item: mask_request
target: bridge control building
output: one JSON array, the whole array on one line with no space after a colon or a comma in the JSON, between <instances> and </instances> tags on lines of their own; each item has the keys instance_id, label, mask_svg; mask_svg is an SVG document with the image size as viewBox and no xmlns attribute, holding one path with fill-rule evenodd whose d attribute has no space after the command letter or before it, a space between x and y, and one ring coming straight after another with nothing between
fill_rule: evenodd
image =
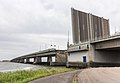
<instances>
[{"instance_id":1,"label":"bridge control building","mask_svg":"<svg viewBox=\"0 0 120 83\"><path fill-rule=\"evenodd\" d=\"M101 66L119 66L120 64L120 36L110 36L109 21L109 20L102 17L97 16L90 13L86 13L75 9L73 8L71 8L72 26L73 40L73 44L69 46L68 51L68 57L67 66Z\"/></svg>"}]
</instances>

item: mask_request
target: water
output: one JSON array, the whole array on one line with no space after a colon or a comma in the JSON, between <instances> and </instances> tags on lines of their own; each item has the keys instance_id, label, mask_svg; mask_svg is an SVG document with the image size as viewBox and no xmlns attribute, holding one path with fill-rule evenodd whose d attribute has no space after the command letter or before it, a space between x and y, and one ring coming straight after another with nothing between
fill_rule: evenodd
<instances>
[{"instance_id":1,"label":"water","mask_svg":"<svg viewBox=\"0 0 120 83\"><path fill-rule=\"evenodd\" d=\"M47 68L44 66L37 65L27 64L15 63L9 62L0 62L0 72L7 72L11 71L24 70L34 70L36 69Z\"/></svg>"}]
</instances>

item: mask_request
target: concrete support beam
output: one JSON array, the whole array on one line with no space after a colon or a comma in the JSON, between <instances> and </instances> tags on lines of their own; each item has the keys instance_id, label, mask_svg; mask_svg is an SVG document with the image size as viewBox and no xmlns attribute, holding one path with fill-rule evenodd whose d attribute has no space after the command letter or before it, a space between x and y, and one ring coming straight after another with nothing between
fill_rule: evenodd
<instances>
[{"instance_id":1,"label":"concrete support beam","mask_svg":"<svg viewBox=\"0 0 120 83\"><path fill-rule=\"evenodd\" d=\"M49 62L51 67L52 64L52 57L50 56L48 56L47 60L48 64Z\"/></svg>"},{"instance_id":2,"label":"concrete support beam","mask_svg":"<svg viewBox=\"0 0 120 83\"><path fill-rule=\"evenodd\" d=\"M115 40L110 40L96 43L95 45L95 49L103 49L112 48L116 48L120 47L120 39L113 39Z\"/></svg>"},{"instance_id":3,"label":"concrete support beam","mask_svg":"<svg viewBox=\"0 0 120 83\"><path fill-rule=\"evenodd\" d=\"M30 62L29 58L26 58L26 62L24 63L30 63Z\"/></svg>"},{"instance_id":4,"label":"concrete support beam","mask_svg":"<svg viewBox=\"0 0 120 83\"><path fill-rule=\"evenodd\" d=\"M21 61L18 59L15 61L18 63Z\"/></svg>"},{"instance_id":5,"label":"concrete support beam","mask_svg":"<svg viewBox=\"0 0 120 83\"><path fill-rule=\"evenodd\" d=\"M41 63L41 57L35 57L34 60L34 64Z\"/></svg>"},{"instance_id":6,"label":"concrete support beam","mask_svg":"<svg viewBox=\"0 0 120 83\"><path fill-rule=\"evenodd\" d=\"M24 63L24 59L22 57L20 60L20 63Z\"/></svg>"}]
</instances>

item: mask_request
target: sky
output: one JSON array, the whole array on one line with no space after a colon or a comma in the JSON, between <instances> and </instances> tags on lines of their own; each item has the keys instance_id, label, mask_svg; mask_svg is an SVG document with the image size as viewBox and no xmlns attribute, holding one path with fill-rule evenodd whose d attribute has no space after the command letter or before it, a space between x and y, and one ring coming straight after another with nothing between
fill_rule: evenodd
<instances>
[{"instance_id":1,"label":"sky","mask_svg":"<svg viewBox=\"0 0 120 83\"><path fill-rule=\"evenodd\" d=\"M110 31L112 35L116 32L114 31L120 31L120 10L119 5L120 7L120 1L118 0L0 0L0 60L12 59L16 57L34 52L46 49L51 48L51 45L56 45L57 50L58 49L66 49L68 38L68 30L70 35L69 37L70 41L71 44L72 42L72 35L71 16L71 7L72 7L79 10L97 15L106 18L110 20Z\"/></svg>"}]
</instances>

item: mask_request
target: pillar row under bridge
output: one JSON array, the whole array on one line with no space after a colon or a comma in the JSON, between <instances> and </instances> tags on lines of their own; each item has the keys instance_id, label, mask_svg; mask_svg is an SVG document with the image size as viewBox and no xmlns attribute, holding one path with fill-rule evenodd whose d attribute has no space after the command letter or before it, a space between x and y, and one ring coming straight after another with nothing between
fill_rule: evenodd
<instances>
[{"instance_id":1,"label":"pillar row under bridge","mask_svg":"<svg viewBox=\"0 0 120 83\"><path fill-rule=\"evenodd\" d=\"M39 56L31 57L27 58L29 57L25 58L24 59L24 63L30 63L36 64L40 64L44 63L42 64L46 63L50 65L52 64L52 59L53 55L51 56ZM42 63L42 58L43 58L46 57L47 58L46 62L43 61ZM31 62L30 59L33 59ZM26 58L26 62L25 60Z\"/></svg>"}]
</instances>

